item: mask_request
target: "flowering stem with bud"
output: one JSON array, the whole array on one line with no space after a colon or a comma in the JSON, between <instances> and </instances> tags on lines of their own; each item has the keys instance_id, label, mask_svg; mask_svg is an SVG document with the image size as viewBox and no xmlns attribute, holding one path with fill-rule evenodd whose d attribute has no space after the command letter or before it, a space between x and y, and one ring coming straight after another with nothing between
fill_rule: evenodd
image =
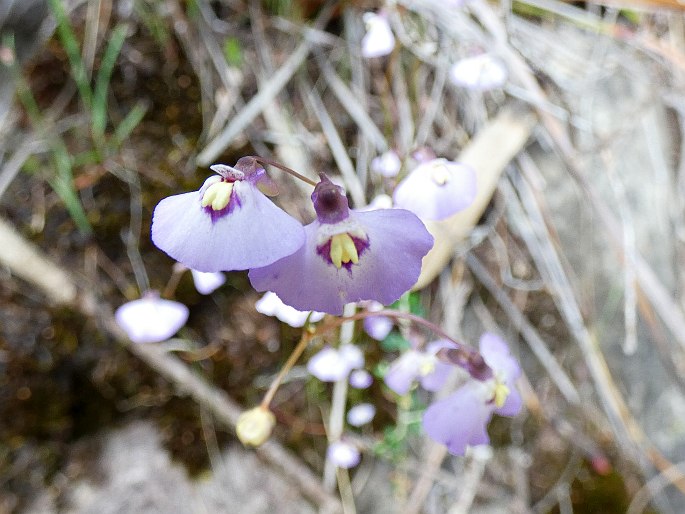
<instances>
[{"instance_id":1,"label":"flowering stem with bud","mask_svg":"<svg viewBox=\"0 0 685 514\"><path fill-rule=\"evenodd\" d=\"M261 409L268 409L273 398L284 378L298 360L312 339L316 336L334 329L349 321L354 321L373 316L383 316L396 319L405 319L428 328L436 334L456 345L447 352L440 352L439 355L450 363L458 365L466 369L476 380L485 380L492 377L492 371L484 361L479 352L465 346L448 335L438 326L414 314L390 310L381 310L372 312L367 311L359 312L353 315L332 318L318 327L307 326L300 340L286 362L272 382L260 405Z\"/></svg>"}]
</instances>

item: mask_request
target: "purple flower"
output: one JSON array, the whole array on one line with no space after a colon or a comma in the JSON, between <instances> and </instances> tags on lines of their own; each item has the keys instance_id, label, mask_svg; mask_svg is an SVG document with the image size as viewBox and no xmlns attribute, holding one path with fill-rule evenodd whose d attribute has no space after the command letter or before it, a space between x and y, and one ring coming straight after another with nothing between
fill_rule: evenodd
<instances>
[{"instance_id":1,"label":"purple flower","mask_svg":"<svg viewBox=\"0 0 685 514\"><path fill-rule=\"evenodd\" d=\"M385 15L371 12L366 12L363 16L367 31L362 40L362 44L361 52L362 56L368 58L380 57L388 55L392 52L395 46L395 38Z\"/></svg>"},{"instance_id":2,"label":"purple flower","mask_svg":"<svg viewBox=\"0 0 685 514\"><path fill-rule=\"evenodd\" d=\"M131 341L135 343L154 343L166 340L173 336L186 322L189 314L188 307L178 302L161 299L156 291L148 291L140 299L128 302L120 306L115 313L116 323L124 330Z\"/></svg>"},{"instance_id":3,"label":"purple flower","mask_svg":"<svg viewBox=\"0 0 685 514\"><path fill-rule=\"evenodd\" d=\"M319 321L324 317L325 313L315 312L305 311L299 311L283 303L275 293L267 292L254 304L257 311L265 315L274 316L281 321L293 327L302 327L308 318L311 323Z\"/></svg>"},{"instance_id":4,"label":"purple flower","mask_svg":"<svg viewBox=\"0 0 685 514\"><path fill-rule=\"evenodd\" d=\"M470 166L441 158L437 158L420 164L399 183L394 191L393 197L396 207L410 210L423 219L430 220L439 220L444 219L466 208L474 201L477 191L477 181L475 172Z\"/></svg>"},{"instance_id":5,"label":"purple flower","mask_svg":"<svg viewBox=\"0 0 685 514\"><path fill-rule=\"evenodd\" d=\"M514 383L520 374L520 367L511 355L505 342L494 334L484 333L480 341L480 353L495 375L488 380L482 381L471 379L449 396L430 405L423 415L423 425L426 432L432 439L446 445L451 454L463 455L468 445L472 446L490 443L486 428L494 412L504 416L514 416L520 411L522 404L521 398L515 387Z\"/></svg>"},{"instance_id":6,"label":"purple flower","mask_svg":"<svg viewBox=\"0 0 685 514\"><path fill-rule=\"evenodd\" d=\"M309 373L324 382L335 382L346 378L352 370L364 367L364 357L360 349L353 345L344 345L339 350L329 347L324 348L309 359L307 366Z\"/></svg>"},{"instance_id":7,"label":"purple flower","mask_svg":"<svg viewBox=\"0 0 685 514\"><path fill-rule=\"evenodd\" d=\"M450 78L453 84L472 90L482 91L486 91L502 87L505 84L508 77L508 72L503 62L487 53L486 53L475 56L462 59L452 66L450 70Z\"/></svg>"},{"instance_id":8,"label":"purple flower","mask_svg":"<svg viewBox=\"0 0 685 514\"><path fill-rule=\"evenodd\" d=\"M226 282L226 278L224 274L220 272L202 272L190 269L196 290L201 294L206 295L210 294Z\"/></svg>"},{"instance_id":9,"label":"purple flower","mask_svg":"<svg viewBox=\"0 0 685 514\"><path fill-rule=\"evenodd\" d=\"M429 391L437 391L442 388L449 374L453 370L453 366L439 360L436 353L443 348L448 348L454 346L447 340L438 340L428 344L425 351L413 350L408 350L392 363L384 378L386 385L399 395L406 395L412 387L415 381L419 380L423 388Z\"/></svg>"},{"instance_id":10,"label":"purple flower","mask_svg":"<svg viewBox=\"0 0 685 514\"><path fill-rule=\"evenodd\" d=\"M249 279L257 291L273 291L287 304L299 310L315 310L341 316L345 304L363 300L375 300L386 305L393 302L414 285L420 275L422 258L432 248L433 240L421 221L413 213L399 209L384 209L366 212L349 210L347 197L323 174L312 195L317 219L305 227L306 240L303 246L294 253L268 266L250 270Z\"/></svg>"},{"instance_id":11,"label":"purple flower","mask_svg":"<svg viewBox=\"0 0 685 514\"><path fill-rule=\"evenodd\" d=\"M295 252L305 242L302 225L271 202L256 187L269 181L265 170L250 157L239 160L235 168L221 164L214 165L210 168L218 174L207 179L199 191L176 195L163 199L156 207L153 216L151 234L153 243L173 258L192 269L205 272L240 270L267 265Z\"/></svg>"}]
</instances>

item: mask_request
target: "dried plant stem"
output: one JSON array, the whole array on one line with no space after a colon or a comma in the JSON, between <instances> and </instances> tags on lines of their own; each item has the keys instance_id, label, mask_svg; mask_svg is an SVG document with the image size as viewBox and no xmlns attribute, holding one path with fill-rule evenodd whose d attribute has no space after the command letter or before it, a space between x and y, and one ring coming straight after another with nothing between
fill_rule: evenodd
<instances>
[{"instance_id":1,"label":"dried plant stem","mask_svg":"<svg viewBox=\"0 0 685 514\"><path fill-rule=\"evenodd\" d=\"M447 455L447 450L445 446L431 441L427 443L429 446L428 453L424 460L424 466L429 472L422 474L414 487L406 505L403 510L403 514L419 514L425 501L433 486L435 471L439 469L443 461Z\"/></svg>"}]
</instances>

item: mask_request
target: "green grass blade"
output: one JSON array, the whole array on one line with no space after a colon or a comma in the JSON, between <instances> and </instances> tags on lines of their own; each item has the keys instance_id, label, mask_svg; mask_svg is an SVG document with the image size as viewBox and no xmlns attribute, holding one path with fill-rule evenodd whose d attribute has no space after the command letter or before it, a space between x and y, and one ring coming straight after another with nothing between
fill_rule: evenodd
<instances>
[{"instance_id":1,"label":"green grass blade","mask_svg":"<svg viewBox=\"0 0 685 514\"><path fill-rule=\"evenodd\" d=\"M129 136L134 129L142 120L147 112L147 106L145 102L141 101L136 104L116 128L112 141L115 147L121 145Z\"/></svg>"},{"instance_id":2,"label":"green grass blade","mask_svg":"<svg viewBox=\"0 0 685 514\"><path fill-rule=\"evenodd\" d=\"M65 11L61 0L49 0L50 7L56 19L58 35L68 57L72 73L81 97L86 107L91 108L93 99L88 77L84 63L81 56L78 42Z\"/></svg>"},{"instance_id":3,"label":"green grass blade","mask_svg":"<svg viewBox=\"0 0 685 514\"><path fill-rule=\"evenodd\" d=\"M128 29L127 25L121 24L116 26L110 35L110 39L105 49L99 70L97 74L93 96L92 113L92 128L94 140L98 142L102 141L107 123L107 96L110 82L115 63L125 40Z\"/></svg>"},{"instance_id":4,"label":"green grass blade","mask_svg":"<svg viewBox=\"0 0 685 514\"><path fill-rule=\"evenodd\" d=\"M49 183L65 205L70 215L81 232L88 235L92 233L92 229L74 186L72 163L67 149L61 141L54 145L53 152L53 160L56 170L56 174L53 178L49 179Z\"/></svg>"}]
</instances>

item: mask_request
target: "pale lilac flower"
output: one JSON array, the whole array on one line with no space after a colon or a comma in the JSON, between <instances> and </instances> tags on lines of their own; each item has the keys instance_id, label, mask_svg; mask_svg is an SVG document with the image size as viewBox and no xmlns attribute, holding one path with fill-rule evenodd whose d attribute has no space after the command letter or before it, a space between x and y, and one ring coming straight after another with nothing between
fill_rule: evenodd
<instances>
[{"instance_id":1,"label":"pale lilac flower","mask_svg":"<svg viewBox=\"0 0 685 514\"><path fill-rule=\"evenodd\" d=\"M258 312L270 316L274 316L281 321L293 327L302 327L308 318L313 323L321 320L326 314L318 312L311 312L311 317L309 311L299 311L290 306L283 303L274 292L267 292L255 303L255 307Z\"/></svg>"},{"instance_id":2,"label":"pale lilac flower","mask_svg":"<svg viewBox=\"0 0 685 514\"><path fill-rule=\"evenodd\" d=\"M414 285L420 275L422 259L432 246L433 239L421 221L411 212L399 209L387 209L364 212L349 209L347 197L323 174L312 195L317 219L305 227L306 240L304 245L293 254L265 267L250 270L249 279L257 291L273 291L287 304L299 310L315 310L341 316L345 304L365 300L375 300L386 305L393 302Z\"/></svg>"},{"instance_id":3,"label":"pale lilac flower","mask_svg":"<svg viewBox=\"0 0 685 514\"><path fill-rule=\"evenodd\" d=\"M394 325L394 323L392 319L385 316L371 316L364 318L363 325L365 332L372 338L376 340L381 341L385 339L391 331ZM373 312L382 310L384 306L377 302L368 302L367 306L367 310Z\"/></svg>"},{"instance_id":4,"label":"pale lilac flower","mask_svg":"<svg viewBox=\"0 0 685 514\"><path fill-rule=\"evenodd\" d=\"M420 164L434 160L437 158L435 151L431 148L426 146L422 146L412 152L412 158L419 164Z\"/></svg>"},{"instance_id":5,"label":"pale lilac flower","mask_svg":"<svg viewBox=\"0 0 685 514\"><path fill-rule=\"evenodd\" d=\"M385 15L371 12L366 12L363 16L367 31L362 40L361 47L361 53L363 57L370 58L380 57L388 55L392 52L395 46L395 38Z\"/></svg>"},{"instance_id":6,"label":"pale lilac flower","mask_svg":"<svg viewBox=\"0 0 685 514\"><path fill-rule=\"evenodd\" d=\"M376 413L376 409L375 406L369 403L362 403L351 407L347 413L346 419L351 426L359 427L366 424L370 423L373 419Z\"/></svg>"},{"instance_id":7,"label":"pale lilac flower","mask_svg":"<svg viewBox=\"0 0 685 514\"><path fill-rule=\"evenodd\" d=\"M208 295L212 293L226 282L226 278L223 272L202 272L190 269L196 290L201 294Z\"/></svg>"},{"instance_id":8,"label":"pale lilac flower","mask_svg":"<svg viewBox=\"0 0 685 514\"><path fill-rule=\"evenodd\" d=\"M152 221L151 234L153 243L170 256L190 268L204 272L240 270L267 265L295 252L304 242L304 233L302 225L271 202L258 189L258 185L270 183L265 171L253 158L241 158L234 168L221 164L210 166L218 174L207 179L199 191L181 194L165 198L155 208Z\"/></svg>"},{"instance_id":9,"label":"pale lilac flower","mask_svg":"<svg viewBox=\"0 0 685 514\"><path fill-rule=\"evenodd\" d=\"M337 350L327 346L311 357L307 364L307 369L310 374L322 381L327 382L335 382L346 378L352 370L360 368L364 366L364 357L360 349L353 345L344 345L341 349Z\"/></svg>"},{"instance_id":10,"label":"pale lilac flower","mask_svg":"<svg viewBox=\"0 0 685 514\"><path fill-rule=\"evenodd\" d=\"M439 360L437 354L440 349L453 347L453 344L445 340L438 340L428 344L423 351L414 349L406 351L396 360L392 363L384 378L386 385L399 395L406 395L411 389L416 381L420 381L422 387L429 391L437 391L441 389L454 367L452 365Z\"/></svg>"},{"instance_id":11,"label":"pale lilac flower","mask_svg":"<svg viewBox=\"0 0 685 514\"><path fill-rule=\"evenodd\" d=\"M342 359L347 362L351 370L354 369L361 369L365 363L365 359L363 354L361 350L356 346L352 344L346 344L339 348L339 353Z\"/></svg>"},{"instance_id":12,"label":"pale lilac flower","mask_svg":"<svg viewBox=\"0 0 685 514\"><path fill-rule=\"evenodd\" d=\"M352 371L349 378L349 382L351 386L357 389L365 389L371 386L373 382L373 378L369 372L363 369L357 369Z\"/></svg>"},{"instance_id":13,"label":"pale lilac flower","mask_svg":"<svg viewBox=\"0 0 685 514\"><path fill-rule=\"evenodd\" d=\"M423 425L426 432L432 439L446 445L450 453L463 456L466 447L490 443L486 428L494 412L504 416L515 416L522 408L522 400L514 384L521 372L518 363L511 355L505 342L495 334L486 333L480 339L480 352L485 362L492 369L493 377L483 381L471 379L449 396L432 404L425 412L423 418Z\"/></svg>"},{"instance_id":14,"label":"pale lilac flower","mask_svg":"<svg viewBox=\"0 0 685 514\"><path fill-rule=\"evenodd\" d=\"M395 177L399 173L401 166L401 161L397 153L393 150L390 150L373 159L370 166L372 172L373 172L384 177Z\"/></svg>"},{"instance_id":15,"label":"pale lilac flower","mask_svg":"<svg viewBox=\"0 0 685 514\"><path fill-rule=\"evenodd\" d=\"M474 201L477 191L477 181L475 171L468 165L447 160L443 158L438 158L420 164L399 183L394 191L393 197L396 207L412 211L422 219L431 220L439 220L444 219L466 208Z\"/></svg>"},{"instance_id":16,"label":"pale lilac flower","mask_svg":"<svg viewBox=\"0 0 685 514\"><path fill-rule=\"evenodd\" d=\"M508 76L508 72L503 62L499 59L489 54L485 53L476 56L464 58L455 63L450 69L449 75L452 83L465 88L480 91L487 91L501 87L506 83Z\"/></svg>"},{"instance_id":17,"label":"pale lilac flower","mask_svg":"<svg viewBox=\"0 0 685 514\"><path fill-rule=\"evenodd\" d=\"M172 336L186 323L189 313L188 307L178 302L161 299L156 291L149 291L143 295L141 299L128 302L120 306L115 312L116 323L124 330L131 341L135 343L154 343L166 340Z\"/></svg>"},{"instance_id":18,"label":"pale lilac flower","mask_svg":"<svg viewBox=\"0 0 685 514\"><path fill-rule=\"evenodd\" d=\"M359 464L361 457L359 450L351 444L344 441L335 441L337 442L330 443L327 450L327 458L337 466L337 467L347 469L351 468Z\"/></svg>"}]
</instances>

